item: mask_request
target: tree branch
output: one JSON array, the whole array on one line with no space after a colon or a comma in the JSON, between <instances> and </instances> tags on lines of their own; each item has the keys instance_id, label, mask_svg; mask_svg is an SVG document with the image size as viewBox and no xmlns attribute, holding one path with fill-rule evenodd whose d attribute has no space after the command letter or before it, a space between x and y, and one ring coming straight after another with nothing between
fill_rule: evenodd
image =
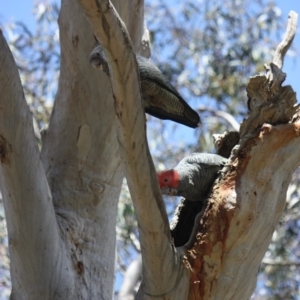
<instances>
[{"instance_id":1,"label":"tree branch","mask_svg":"<svg viewBox=\"0 0 300 300\"><path fill-rule=\"evenodd\" d=\"M281 86L286 77L286 74L282 72L280 67L273 63L269 65L265 65L266 74L260 74L250 78L250 80L247 86L248 102L248 107L251 112L249 117L241 123L240 134L241 138L244 140L256 135L256 130L265 123L278 124L289 122L298 109L296 105L296 96L294 92L289 86L283 87ZM295 12L291 12L287 30L283 40L277 48L274 59L277 64L282 67L284 56L291 44L295 34L297 26L297 15Z\"/></svg>"},{"instance_id":2,"label":"tree branch","mask_svg":"<svg viewBox=\"0 0 300 300\"><path fill-rule=\"evenodd\" d=\"M264 258L262 262L263 264L275 266L280 266L284 267L289 266L287 267L292 266L298 266L296 267L300 266L300 262L296 261L278 261L266 258Z\"/></svg>"},{"instance_id":3,"label":"tree branch","mask_svg":"<svg viewBox=\"0 0 300 300\"><path fill-rule=\"evenodd\" d=\"M207 112L211 113L211 114L224 119L232 128L235 131L239 131L240 126L239 124L234 117L230 114L224 111L219 110L215 110L208 108L199 108L199 112Z\"/></svg>"},{"instance_id":4,"label":"tree branch","mask_svg":"<svg viewBox=\"0 0 300 300\"><path fill-rule=\"evenodd\" d=\"M150 39L149 32L144 21L144 1L134 0L128 1L124 1L111 1L113 4L117 12L122 12L122 21L125 23L135 52L149 58L151 53L150 44Z\"/></svg>"},{"instance_id":5,"label":"tree branch","mask_svg":"<svg viewBox=\"0 0 300 300\"><path fill-rule=\"evenodd\" d=\"M60 242L61 238L58 228L52 203L52 196L47 181L43 166L40 160L40 153L36 141L33 129L32 116L26 103L17 68L11 53L1 31L0 36L0 83L1 87L0 110L0 182L3 198L9 238L9 247L11 263L12 291L12 299L38 299L41 294L51 298L51 284L52 276L56 279L61 271L70 268L65 249ZM67 280L62 280L57 286L57 292L66 289Z\"/></svg>"},{"instance_id":6,"label":"tree branch","mask_svg":"<svg viewBox=\"0 0 300 300\"><path fill-rule=\"evenodd\" d=\"M271 63L265 75L261 74L251 78L247 88L249 99L250 116L241 124L240 133L241 137L240 144L234 148L230 158L231 163L223 171L223 178L215 185L207 207L202 218L198 224L199 228L196 242L188 251L186 263L192 271L190 281L190 288L189 299L232 299L247 299L251 297L256 284L257 271L270 242L274 230L285 207L286 193L294 171L300 165L300 121L293 123L288 123L295 119L295 115L298 111L295 93L290 86L281 87L285 76L277 66ZM288 48L283 47L281 54L281 61ZM287 37L293 36L289 25Z\"/></svg>"},{"instance_id":7,"label":"tree branch","mask_svg":"<svg viewBox=\"0 0 300 300\"><path fill-rule=\"evenodd\" d=\"M283 66L285 56L293 41L297 28L298 15L296 12L292 11L289 13L289 17L286 32L282 42L279 44L276 50L274 55L273 64L277 65L277 66L280 70Z\"/></svg>"},{"instance_id":8,"label":"tree branch","mask_svg":"<svg viewBox=\"0 0 300 300\"><path fill-rule=\"evenodd\" d=\"M136 286L141 279L142 269L142 262L141 255L137 255L139 256L131 262L127 269L125 274L124 275L124 279L119 291L118 298L118 300L133 300L135 296L135 290Z\"/></svg>"},{"instance_id":9,"label":"tree branch","mask_svg":"<svg viewBox=\"0 0 300 300\"><path fill-rule=\"evenodd\" d=\"M58 22L59 23L61 56L59 83L49 127L43 137L42 159L53 196L53 201L62 237L68 249L72 264L71 270L74 274L74 283L69 284L68 296L62 294L61 299L111 299L114 292L114 283L116 236L116 224L117 206L123 178L123 166L120 156L116 130L115 114L110 84L105 74L96 70L90 65L88 57L95 44L94 36L86 19L78 3L72 0L63 0Z\"/></svg>"},{"instance_id":10,"label":"tree branch","mask_svg":"<svg viewBox=\"0 0 300 300\"><path fill-rule=\"evenodd\" d=\"M300 152L296 150L300 148L300 122L293 124L279 125L274 127L270 125L264 125L258 138L249 141L245 146L244 150L234 161L220 183L215 186L207 208L200 223L200 228L195 245L188 252L188 263L193 270L191 281L199 283L191 285L190 293L196 295L194 299L249 299L255 287L257 271L270 242L275 227L285 206L286 192L294 170L299 166L300 158Z\"/></svg>"},{"instance_id":11,"label":"tree branch","mask_svg":"<svg viewBox=\"0 0 300 300\"><path fill-rule=\"evenodd\" d=\"M137 217L139 226L143 263L143 283L138 297L155 297L161 297L175 291L175 284L178 294L178 285L182 284L181 293L187 293L186 287L187 277L182 275L184 271L172 245L167 217L156 177L155 171L148 147L145 130L145 118L140 95L139 80L135 58L127 31L112 5L109 1L78 0L81 5L96 36L103 48L109 65L110 76L115 102L115 107L119 125L118 135L121 154L125 168L125 173Z\"/></svg>"}]
</instances>

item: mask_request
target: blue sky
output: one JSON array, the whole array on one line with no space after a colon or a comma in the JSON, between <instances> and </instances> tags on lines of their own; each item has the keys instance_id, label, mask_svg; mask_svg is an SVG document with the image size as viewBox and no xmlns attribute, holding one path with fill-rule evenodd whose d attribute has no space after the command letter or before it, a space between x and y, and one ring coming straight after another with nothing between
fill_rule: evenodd
<instances>
[{"instance_id":1,"label":"blue sky","mask_svg":"<svg viewBox=\"0 0 300 300\"><path fill-rule=\"evenodd\" d=\"M34 1L15 0L13 1L3 1L1 6L0 17L0 24L11 21L21 21L29 26L33 27L35 23L32 13ZM293 43L294 46L297 50L297 56L295 57L288 55L285 60L284 66L284 70L288 75L287 79L285 84L291 84L297 93L299 100L300 90L300 18L298 21L298 32ZM300 0L275 0L276 5L282 10L283 16L286 21L287 17L290 10L294 10L300 15Z\"/></svg>"}]
</instances>

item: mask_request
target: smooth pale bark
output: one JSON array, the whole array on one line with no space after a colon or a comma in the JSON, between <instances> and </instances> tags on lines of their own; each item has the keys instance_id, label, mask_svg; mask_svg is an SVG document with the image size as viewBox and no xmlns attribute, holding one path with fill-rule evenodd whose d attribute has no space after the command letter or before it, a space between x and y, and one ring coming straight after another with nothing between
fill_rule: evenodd
<instances>
[{"instance_id":1,"label":"smooth pale bark","mask_svg":"<svg viewBox=\"0 0 300 300\"><path fill-rule=\"evenodd\" d=\"M58 93L56 97L55 105L48 132L44 141L42 155L47 174L54 197L54 201L62 229L69 239L68 246L72 254L72 261L79 275L78 280L78 297L83 295L88 299L110 299L113 294L116 236L115 229L116 222L117 204L123 176L123 168L119 153L119 148L116 131L116 122L113 97L108 79L103 72L93 69L89 62L88 57L95 43L93 34L77 3L72 1L63 1L59 19L61 48L61 73ZM120 4L121 14L130 15L135 12L129 22L131 28L143 28L143 3L132 2L125 6ZM142 30L135 30L133 40L140 46Z\"/></svg>"},{"instance_id":2,"label":"smooth pale bark","mask_svg":"<svg viewBox=\"0 0 300 300\"><path fill-rule=\"evenodd\" d=\"M67 253L65 247L61 242L60 235L52 203L52 198L42 163L40 159L40 155L33 129L31 114L26 103L17 68L11 53L1 31L0 40L0 81L1 85L0 114L0 182L4 205L8 231L11 266L12 294L11 299L40 299L45 295L49 298L53 296L54 287L57 293L64 293L73 279L68 269L70 269L70 262L65 259ZM60 275L63 271L65 275L62 279Z\"/></svg>"},{"instance_id":3,"label":"smooth pale bark","mask_svg":"<svg viewBox=\"0 0 300 300\"><path fill-rule=\"evenodd\" d=\"M89 63L88 57L95 43L93 35L85 18L76 2L68 0L62 2L59 19L61 54L61 60L59 86L48 130L43 138L42 158L51 190L60 228L67 247L75 276L72 294L75 299L111 299L113 294L116 238L115 228L116 222L117 204L123 176L122 165L116 140L116 128L112 97L108 80L101 72L97 72Z\"/></svg>"},{"instance_id":4,"label":"smooth pale bark","mask_svg":"<svg viewBox=\"0 0 300 300\"><path fill-rule=\"evenodd\" d=\"M1 113L0 128L2 156L0 174L6 214L10 244L13 299L112 299L114 291L116 221L117 205L123 177L123 165L120 159L114 108L114 103L108 78L101 71L93 69L88 58L95 42L92 32L77 3L71 0L64 0L62 5L59 21L61 49L61 72L58 91L48 131L43 135L42 162L32 129L32 119L25 101L17 70L8 48L1 36L1 101ZM128 18L130 28L142 28L133 30L137 48L141 49L141 36L143 28L143 3L139 1L132 1L125 6L120 5L121 12L128 16L135 12L132 18Z\"/></svg>"},{"instance_id":5,"label":"smooth pale bark","mask_svg":"<svg viewBox=\"0 0 300 300\"><path fill-rule=\"evenodd\" d=\"M286 193L293 173L300 163L300 122L292 124L274 126L264 125L258 137L249 141L241 154L233 160L229 170L214 188L209 205L201 221L196 243L188 252L188 259L187 263L193 271L190 286L190 299L249 299L255 288L258 270L265 252L269 245L274 230L285 207Z\"/></svg>"},{"instance_id":6,"label":"smooth pale bark","mask_svg":"<svg viewBox=\"0 0 300 300\"><path fill-rule=\"evenodd\" d=\"M143 263L143 280L137 299L150 299L154 297L160 299L167 297L171 299L185 299L187 294L188 272L183 266L179 255L176 251L170 236L169 226L161 194L159 190L155 171L148 147L145 128L145 118L142 106L137 67L131 44L127 31L112 5L109 1L79 0L94 32L105 52L109 65L109 71L115 102L115 108L119 123L119 129L118 136L121 154L125 165L125 174L138 221Z\"/></svg>"}]
</instances>

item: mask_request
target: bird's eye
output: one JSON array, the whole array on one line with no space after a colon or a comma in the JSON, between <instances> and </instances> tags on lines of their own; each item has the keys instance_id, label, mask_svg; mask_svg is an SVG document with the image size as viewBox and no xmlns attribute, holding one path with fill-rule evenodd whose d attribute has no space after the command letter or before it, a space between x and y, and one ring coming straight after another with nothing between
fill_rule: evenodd
<instances>
[{"instance_id":1,"label":"bird's eye","mask_svg":"<svg viewBox=\"0 0 300 300\"><path fill-rule=\"evenodd\" d=\"M168 179L166 178L165 177L164 182L168 182Z\"/></svg>"}]
</instances>

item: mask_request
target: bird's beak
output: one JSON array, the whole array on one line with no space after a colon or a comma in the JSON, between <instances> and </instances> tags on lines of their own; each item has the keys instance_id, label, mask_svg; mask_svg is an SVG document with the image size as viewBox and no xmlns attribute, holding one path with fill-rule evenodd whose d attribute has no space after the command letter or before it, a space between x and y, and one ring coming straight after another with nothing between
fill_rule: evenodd
<instances>
[{"instance_id":1,"label":"bird's beak","mask_svg":"<svg viewBox=\"0 0 300 300\"><path fill-rule=\"evenodd\" d=\"M178 190L177 189L173 189L168 187L165 187L161 189L161 193L166 195L175 196L178 194Z\"/></svg>"}]
</instances>

